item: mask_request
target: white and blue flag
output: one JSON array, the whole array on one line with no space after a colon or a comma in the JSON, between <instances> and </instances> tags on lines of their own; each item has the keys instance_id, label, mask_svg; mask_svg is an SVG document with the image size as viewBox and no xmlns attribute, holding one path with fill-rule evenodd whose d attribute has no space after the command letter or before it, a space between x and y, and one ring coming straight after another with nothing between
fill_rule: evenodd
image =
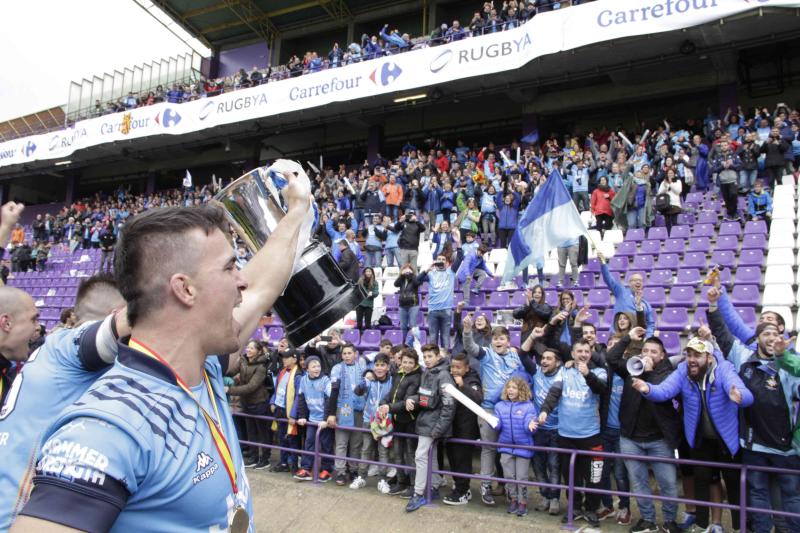
<instances>
[{"instance_id":1,"label":"white and blue flag","mask_svg":"<svg viewBox=\"0 0 800 533\"><path fill-rule=\"evenodd\" d=\"M520 272L532 264L543 264L547 252L586 233L586 229L559 172L554 169L526 209L511 240L503 278L503 282L509 281Z\"/></svg>"}]
</instances>

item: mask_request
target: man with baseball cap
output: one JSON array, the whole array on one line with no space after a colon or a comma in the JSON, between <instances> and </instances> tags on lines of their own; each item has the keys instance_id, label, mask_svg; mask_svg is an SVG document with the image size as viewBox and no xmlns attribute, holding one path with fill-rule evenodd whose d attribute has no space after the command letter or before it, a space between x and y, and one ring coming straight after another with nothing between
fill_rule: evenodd
<instances>
[{"instance_id":1,"label":"man with baseball cap","mask_svg":"<svg viewBox=\"0 0 800 533\"><path fill-rule=\"evenodd\" d=\"M691 452L692 459L709 462L739 463L739 406L748 407L753 403L753 396L737 374L734 365L715 353L712 343L699 337L694 337L687 343L686 358L668 378L659 384L649 383L637 378L632 379L632 386L648 400L655 402L664 402L680 395L683 406L684 430ZM715 469L707 467L694 467L695 499L709 502L709 489ZM728 500L733 505L739 505L738 490L739 470L725 469L720 473L728 488ZM709 526L708 507L697 507L696 526L705 529ZM706 531L723 532L721 524L715 524ZM732 524L739 524L739 513L732 510Z\"/></svg>"},{"instance_id":2,"label":"man with baseball cap","mask_svg":"<svg viewBox=\"0 0 800 533\"><path fill-rule=\"evenodd\" d=\"M792 434L795 412L794 404L800 380L776 365L775 354L782 354L788 344L779 326L770 322L761 322L755 330L755 349L749 347L730 332L720 310L710 309L708 315L711 332L715 335L722 351L737 370L741 379L752 393L754 400L751 406L743 410L741 440L742 464L800 470L800 459L792 446ZM772 474L760 471L750 470L747 476L749 505L760 508L772 508L769 485L770 476L778 483L781 495L781 510L800 514L800 475ZM765 513L751 513L752 529L757 533L766 533L772 530L773 522L772 515ZM800 519L785 517L786 530L800 531Z\"/></svg>"}]
</instances>

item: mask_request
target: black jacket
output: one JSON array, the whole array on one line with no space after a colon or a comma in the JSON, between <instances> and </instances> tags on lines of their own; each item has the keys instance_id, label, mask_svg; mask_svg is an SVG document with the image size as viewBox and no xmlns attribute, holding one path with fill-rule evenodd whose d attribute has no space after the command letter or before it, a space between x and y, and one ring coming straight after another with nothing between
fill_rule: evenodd
<instances>
[{"instance_id":1,"label":"black jacket","mask_svg":"<svg viewBox=\"0 0 800 533\"><path fill-rule=\"evenodd\" d=\"M399 233L398 244L399 249L418 250L419 246L419 241L420 235L425 231L425 227L421 222L401 221L395 225L394 231Z\"/></svg>"},{"instance_id":2,"label":"black jacket","mask_svg":"<svg viewBox=\"0 0 800 533\"><path fill-rule=\"evenodd\" d=\"M341 343L332 349L328 346L322 346L318 348L310 343L306 345L305 350L304 350L306 357L314 355L319 357L321 362L322 374L330 376L331 371L334 366L342 361L341 355L342 347Z\"/></svg>"},{"instance_id":3,"label":"black jacket","mask_svg":"<svg viewBox=\"0 0 800 533\"><path fill-rule=\"evenodd\" d=\"M452 432L453 437L465 439L478 439L479 435L478 418L474 413L461 403L457 402L453 421ZM456 387L475 403L480 404L483 400L483 394L482 385L478 374L475 370L471 369L463 378L463 387Z\"/></svg>"},{"instance_id":4,"label":"black jacket","mask_svg":"<svg viewBox=\"0 0 800 533\"><path fill-rule=\"evenodd\" d=\"M782 166L785 164L784 153L791 148L788 143L780 138L778 143L774 143L774 139L771 138L761 146L760 151L761 153L766 154L765 163L765 167L771 167Z\"/></svg>"},{"instance_id":5,"label":"black jacket","mask_svg":"<svg viewBox=\"0 0 800 533\"><path fill-rule=\"evenodd\" d=\"M342 270L348 279L354 283L358 282L359 274L359 264L356 256L349 248L343 250L339 259L339 265Z\"/></svg>"},{"instance_id":6,"label":"black jacket","mask_svg":"<svg viewBox=\"0 0 800 533\"><path fill-rule=\"evenodd\" d=\"M452 431L452 425L455 414L456 401L442 391L442 386L454 383L450 374L448 362L443 358L435 367L427 369L422 374L418 391L412 398L415 404L415 411L417 417L416 426L416 433L421 436L425 436L437 439L450 436Z\"/></svg>"},{"instance_id":7,"label":"black jacket","mask_svg":"<svg viewBox=\"0 0 800 533\"><path fill-rule=\"evenodd\" d=\"M399 307L413 307L419 305L418 293L420 284L417 279L413 274L407 278L402 275L397 277L394 283L394 286L399 288L398 295Z\"/></svg>"},{"instance_id":8,"label":"black jacket","mask_svg":"<svg viewBox=\"0 0 800 533\"><path fill-rule=\"evenodd\" d=\"M632 437L639 416L650 416L650 411L643 407L648 401L637 391L632 386L632 379L627 370L627 360L622 357L631 340L627 334L612 348L606 354L608 365L615 373L624 379L623 393L620 402L620 411L619 415L621 435L627 438ZM682 437L682 421L680 413L676 410L671 400L662 403L649 402L652 406L652 411L656 414L655 419L665 441L673 448L678 448ZM673 366L666 357L649 372L643 373L639 378L649 383L658 384L665 380L673 371Z\"/></svg>"},{"instance_id":9,"label":"black jacket","mask_svg":"<svg viewBox=\"0 0 800 533\"><path fill-rule=\"evenodd\" d=\"M406 430L400 432L412 432L415 419L415 415L411 412L407 411L405 405L405 400L417 394L422 374L422 368L418 366L407 374L401 371L394 374L392 378L392 386L389 392L381 401L381 405L389 405L390 412L393 416L393 420L396 427L401 427Z\"/></svg>"}]
</instances>

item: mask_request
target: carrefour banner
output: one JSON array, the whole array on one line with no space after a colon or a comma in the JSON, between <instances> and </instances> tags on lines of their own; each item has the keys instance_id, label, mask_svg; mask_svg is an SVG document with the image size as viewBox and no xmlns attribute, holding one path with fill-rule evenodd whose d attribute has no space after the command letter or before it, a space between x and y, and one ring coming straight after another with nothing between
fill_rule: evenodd
<instances>
[{"instance_id":1,"label":"carrefour banner","mask_svg":"<svg viewBox=\"0 0 800 533\"><path fill-rule=\"evenodd\" d=\"M601 0L591 3L539 15L520 27L507 31L462 40L441 46L423 49L280 81L181 104L164 103L78 122L73 128L0 143L0 167L38 160L64 158L78 150L111 142L157 135L180 135L222 125L383 94L411 90L474 76L481 76L520 68L535 58L605 41L631 36L671 31L702 24L761 7L800 8L800 0Z\"/></svg>"}]
</instances>

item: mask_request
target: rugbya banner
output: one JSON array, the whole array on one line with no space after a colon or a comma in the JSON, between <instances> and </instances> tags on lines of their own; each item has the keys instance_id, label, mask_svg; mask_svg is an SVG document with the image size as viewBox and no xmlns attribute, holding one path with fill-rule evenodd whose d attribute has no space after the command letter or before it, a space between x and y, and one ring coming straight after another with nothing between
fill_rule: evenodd
<instances>
[{"instance_id":1,"label":"rugbya banner","mask_svg":"<svg viewBox=\"0 0 800 533\"><path fill-rule=\"evenodd\" d=\"M72 128L0 143L0 167L40 160L62 158L82 149L115 141L157 135L180 135L220 125L293 112L340 101L347 101L382 94L406 91L474 76L481 76L520 68L535 58L618 38L671 31L703 24L761 7L800 8L799 0L600 0L592 3L541 14L515 29L457 41L448 44L385 57L180 104L163 103L77 122Z\"/></svg>"}]
</instances>

